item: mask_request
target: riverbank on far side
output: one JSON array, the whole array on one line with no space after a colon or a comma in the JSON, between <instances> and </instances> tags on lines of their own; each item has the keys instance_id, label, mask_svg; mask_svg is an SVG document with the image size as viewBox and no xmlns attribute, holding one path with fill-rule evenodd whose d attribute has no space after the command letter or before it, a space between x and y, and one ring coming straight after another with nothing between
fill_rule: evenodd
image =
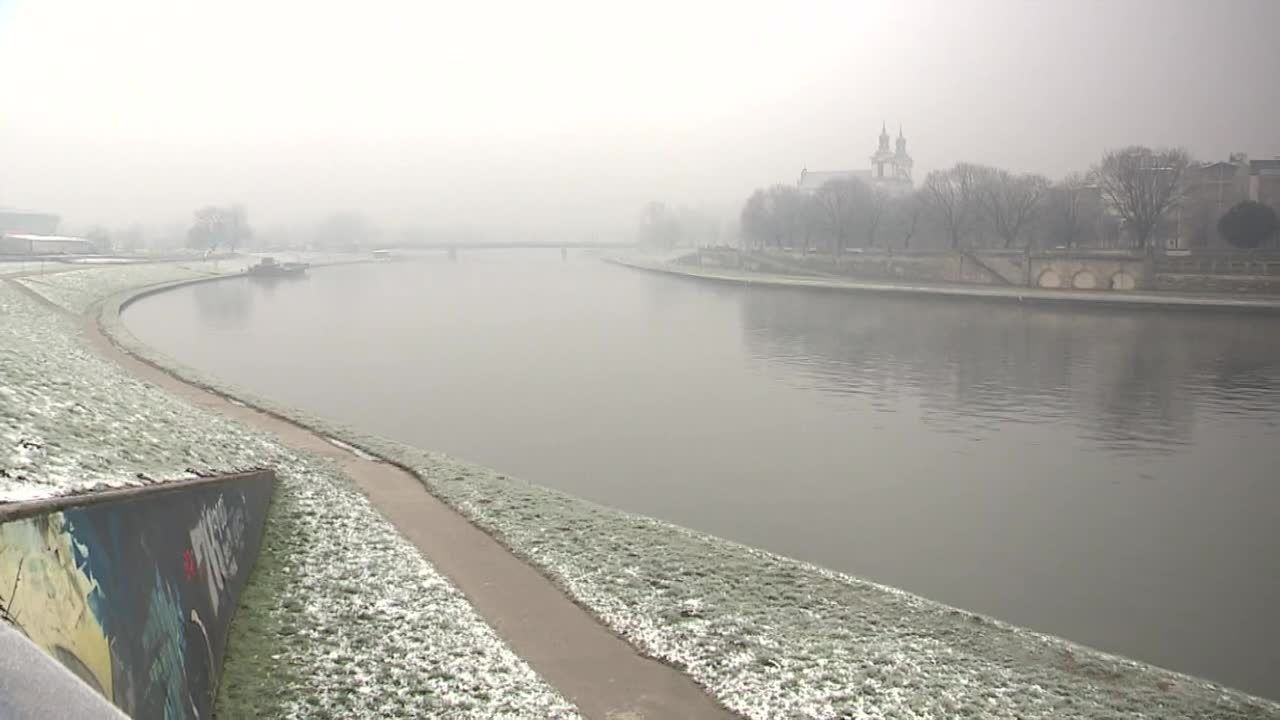
<instances>
[{"instance_id":1,"label":"riverbank on far side","mask_svg":"<svg viewBox=\"0 0 1280 720\"><path fill-rule=\"evenodd\" d=\"M972 285L949 283L898 282L752 271L721 267L708 268L631 256L606 258L607 262L635 269L716 282L772 287L798 288L911 297L955 298L960 300L1147 310L1225 311L1280 314L1280 297L1125 291L1053 290L1039 288Z\"/></svg>"}]
</instances>

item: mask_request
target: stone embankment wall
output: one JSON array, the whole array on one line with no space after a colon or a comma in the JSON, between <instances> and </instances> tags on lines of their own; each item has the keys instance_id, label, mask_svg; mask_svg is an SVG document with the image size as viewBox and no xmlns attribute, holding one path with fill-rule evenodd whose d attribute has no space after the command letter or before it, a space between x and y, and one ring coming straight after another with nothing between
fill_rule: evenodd
<instances>
[{"instance_id":1,"label":"stone embankment wall","mask_svg":"<svg viewBox=\"0 0 1280 720\"><path fill-rule=\"evenodd\" d=\"M1149 289L1151 273L1149 261L1142 255L1117 254L1033 254L1029 256L1031 266L1030 277L1032 286L1044 288L1063 288L1085 290L1122 290Z\"/></svg>"},{"instance_id":2,"label":"stone embankment wall","mask_svg":"<svg viewBox=\"0 0 1280 720\"><path fill-rule=\"evenodd\" d=\"M1157 261L1153 289L1170 291L1239 294L1280 294L1280 254L1274 252L1259 251L1236 253L1213 252L1165 256Z\"/></svg>"},{"instance_id":3,"label":"stone embankment wall","mask_svg":"<svg viewBox=\"0 0 1280 720\"><path fill-rule=\"evenodd\" d=\"M684 258L684 264L796 275L848 277L901 282L955 283L1093 291L1159 290L1189 292L1280 294L1280 258L1241 260L1184 267L1185 262L1174 267L1170 260L1127 251L1036 252L993 250L898 252L868 250L836 256L823 252L807 252L790 250L744 251L729 248L705 248Z\"/></svg>"},{"instance_id":4,"label":"stone embankment wall","mask_svg":"<svg viewBox=\"0 0 1280 720\"><path fill-rule=\"evenodd\" d=\"M1000 286L1124 290L1141 289L1150 273L1145 258L1127 253L1092 253L1088 254L1044 253L1028 254L1022 251L898 252L872 251L850 252L838 257L819 252L775 251L740 251L716 248L702 250L687 261L692 264L779 273L853 277L894 281L982 284Z\"/></svg>"},{"instance_id":5,"label":"stone embankment wall","mask_svg":"<svg viewBox=\"0 0 1280 720\"><path fill-rule=\"evenodd\" d=\"M0 506L0 616L87 684L133 718L210 718L231 619L259 548L276 476L268 470ZM64 717L66 708L49 707L48 717Z\"/></svg>"},{"instance_id":6,"label":"stone embankment wall","mask_svg":"<svg viewBox=\"0 0 1280 720\"><path fill-rule=\"evenodd\" d=\"M1198 274L1156 273L1151 289L1162 291L1190 293L1249 294L1280 295L1280 276L1271 276Z\"/></svg>"}]
</instances>

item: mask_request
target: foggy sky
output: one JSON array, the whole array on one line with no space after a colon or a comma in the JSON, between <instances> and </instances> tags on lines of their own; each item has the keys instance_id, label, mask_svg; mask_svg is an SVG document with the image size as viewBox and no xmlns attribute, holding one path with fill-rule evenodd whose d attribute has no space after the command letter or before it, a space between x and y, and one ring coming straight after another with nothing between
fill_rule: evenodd
<instances>
[{"instance_id":1,"label":"foggy sky","mask_svg":"<svg viewBox=\"0 0 1280 720\"><path fill-rule=\"evenodd\" d=\"M183 223L199 204L245 202L255 224L308 223L333 210L361 210L387 224L458 226L521 237L609 235L630 230L646 200L659 199L734 216L753 187L796 180L799 170L867 167L882 120L905 129L919 181L927 171L965 159L1056 176L1087 167L1107 148L1132 143L1184 145L1198 158L1223 158L1232 150L1266 158L1280 152L1280 2L1162 0L1158 2L989 2L681 3L489 3L115 0L0 0L0 205L61 212L66 226Z\"/></svg>"}]
</instances>

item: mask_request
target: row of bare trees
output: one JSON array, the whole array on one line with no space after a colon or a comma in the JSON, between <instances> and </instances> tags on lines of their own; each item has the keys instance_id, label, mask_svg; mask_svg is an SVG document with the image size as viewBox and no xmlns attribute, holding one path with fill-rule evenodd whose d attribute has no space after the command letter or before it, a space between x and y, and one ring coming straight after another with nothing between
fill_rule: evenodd
<instances>
[{"instance_id":1,"label":"row of bare trees","mask_svg":"<svg viewBox=\"0 0 1280 720\"><path fill-rule=\"evenodd\" d=\"M793 186L777 185L755 191L747 200L740 217L741 234L748 243L757 247L780 247L796 245L808 249L823 247L837 251L852 247L871 247L894 244L910 247L920 213L919 203L913 197L894 197L882 189L873 187L855 178L839 178L827 182L811 195Z\"/></svg>"},{"instance_id":2,"label":"row of bare trees","mask_svg":"<svg viewBox=\"0 0 1280 720\"><path fill-rule=\"evenodd\" d=\"M951 248L957 248L974 223L985 221L1008 249L1019 244L1035 220L1043 218L1051 240L1070 247L1107 208L1119 217L1136 247L1145 248L1183 198L1191 160L1186 150L1132 146L1108 152L1087 175L1070 174L1055 186L1040 174L1014 174L1005 170L967 163L928 174L921 190L921 200L946 228ZM1087 208L1084 201L1090 188L1096 190L1097 202Z\"/></svg>"},{"instance_id":3,"label":"row of bare trees","mask_svg":"<svg viewBox=\"0 0 1280 720\"><path fill-rule=\"evenodd\" d=\"M234 252L243 243L253 237L253 231L248 222L247 211L242 204L233 204L225 206L206 206L194 212L194 220L187 232L187 247L212 253L220 249Z\"/></svg>"},{"instance_id":4,"label":"row of bare trees","mask_svg":"<svg viewBox=\"0 0 1280 720\"><path fill-rule=\"evenodd\" d=\"M758 247L828 247L836 252L853 246L910 248L916 238L952 249L995 245L1006 248L1027 247L1037 244L1069 247L1096 241L1108 221L1118 220L1135 247L1147 247L1183 196L1190 159L1185 150L1134 146L1109 152L1088 173L1068 175L1056 183L1035 173L1019 173L975 163L960 163L951 168L930 172L918 190L898 196L853 177L831 180L811 194L783 184L754 191L741 210L741 232L746 243Z\"/></svg>"},{"instance_id":5,"label":"row of bare trees","mask_svg":"<svg viewBox=\"0 0 1280 720\"><path fill-rule=\"evenodd\" d=\"M1034 226L1044 242L1069 247L1090 236L1109 213L1117 217L1136 248L1146 248L1183 198L1191 160L1185 150L1133 146L1108 152L1087 174L1071 174L1056 183L1034 173L1015 174L1006 170L964 162L949 169L929 173L919 192L920 200L946 233L949 247L958 249L982 224L1008 248L1032 244L1030 234Z\"/></svg>"},{"instance_id":6,"label":"row of bare trees","mask_svg":"<svg viewBox=\"0 0 1280 720\"><path fill-rule=\"evenodd\" d=\"M1044 176L1033 174L1015 174L1006 170L969 163L961 163L948 170L931 172L926 178L919 194L920 201L945 232L949 248L958 249L979 223L983 223L1002 240L1004 248L1014 247L1024 236L1032 220L1048 194L1050 183Z\"/></svg>"}]
</instances>

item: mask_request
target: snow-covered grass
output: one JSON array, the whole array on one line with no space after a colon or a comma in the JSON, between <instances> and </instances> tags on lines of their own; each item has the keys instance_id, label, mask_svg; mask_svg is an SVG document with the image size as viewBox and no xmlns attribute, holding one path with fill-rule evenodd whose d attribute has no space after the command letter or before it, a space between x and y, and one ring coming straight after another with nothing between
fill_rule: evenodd
<instances>
[{"instance_id":1,"label":"snow-covered grass","mask_svg":"<svg viewBox=\"0 0 1280 720\"><path fill-rule=\"evenodd\" d=\"M177 262L133 263L125 265L95 266L66 270L66 265L60 267L49 265L48 272L28 275L15 280L72 313L85 314L93 304L123 290L184 280L240 274L267 254L240 254L207 260L197 259ZM356 253L287 252L280 255L281 259L304 261L317 266L374 261L371 255Z\"/></svg>"},{"instance_id":2,"label":"snow-covered grass","mask_svg":"<svg viewBox=\"0 0 1280 720\"><path fill-rule=\"evenodd\" d=\"M412 447L377 440L357 443L412 467L436 493L541 568L584 605L647 654L682 668L729 707L751 718L962 718L1241 718L1280 717L1280 707L1208 684L934 603L906 593L647 518L626 514Z\"/></svg>"},{"instance_id":3,"label":"snow-covered grass","mask_svg":"<svg viewBox=\"0 0 1280 720\"><path fill-rule=\"evenodd\" d=\"M444 456L372 436L252 396L166 358L136 341L118 320L122 294L105 303L103 324L119 343L191 380L278 414L290 416L320 432L411 469L436 494L542 570L587 609L645 653L683 669L729 707L751 718L1280 718L1280 706L1197 679L1109 655L932 602L899 591L665 523L599 506Z\"/></svg>"},{"instance_id":4,"label":"snow-covered grass","mask_svg":"<svg viewBox=\"0 0 1280 720\"><path fill-rule=\"evenodd\" d=\"M121 266L95 267L27 276L16 280L49 300L75 313L83 313L95 302L123 289L173 281L241 272L251 263L250 258L242 256L214 261L196 261L176 263L150 263Z\"/></svg>"},{"instance_id":5,"label":"snow-covered grass","mask_svg":"<svg viewBox=\"0 0 1280 720\"><path fill-rule=\"evenodd\" d=\"M260 556L233 626L218 703L219 716L238 718L495 717L574 718L575 710L507 648L460 594L326 461L289 450L268 436L194 406L130 376L89 349L75 322L0 280L0 501L175 479L197 470L272 467L280 477ZM128 282L107 277L80 277L49 294L73 308L89 307L101 291ZM153 270L130 278L156 279L163 273ZM139 268L82 271L88 273L111 273Z\"/></svg>"}]
</instances>

